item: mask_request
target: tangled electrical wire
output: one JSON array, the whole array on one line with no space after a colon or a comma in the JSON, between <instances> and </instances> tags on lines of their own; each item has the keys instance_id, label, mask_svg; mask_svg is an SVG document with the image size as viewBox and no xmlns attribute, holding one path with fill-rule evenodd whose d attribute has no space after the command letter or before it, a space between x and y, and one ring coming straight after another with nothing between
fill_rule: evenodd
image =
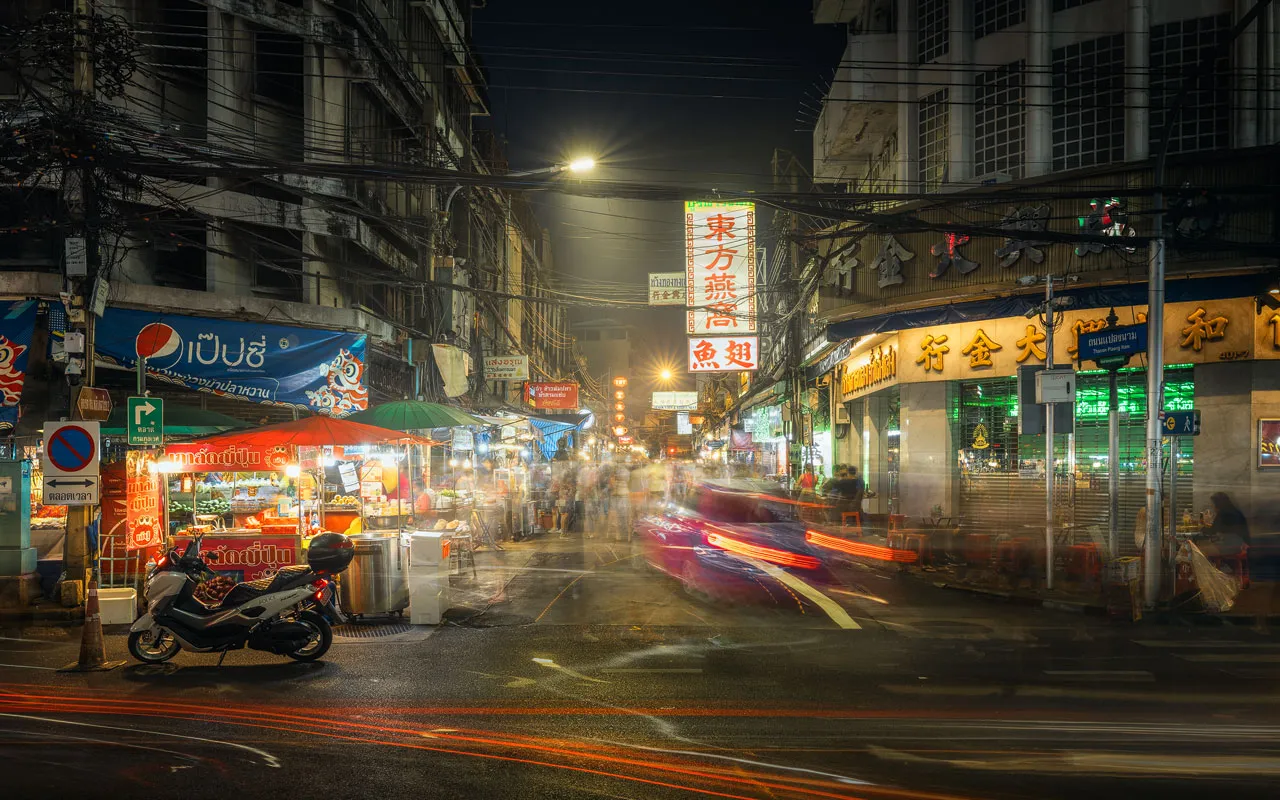
<instances>
[{"instance_id":1,"label":"tangled electrical wire","mask_svg":"<svg viewBox=\"0 0 1280 800\"><path fill-rule=\"evenodd\" d=\"M131 25L121 16L80 15L54 10L27 24L0 28L0 59L17 71L23 83L30 89L36 81L53 86L70 85L76 68L75 55L87 49L93 68L95 91L100 97L113 98L122 95L132 79L142 55L141 43Z\"/></svg>"}]
</instances>

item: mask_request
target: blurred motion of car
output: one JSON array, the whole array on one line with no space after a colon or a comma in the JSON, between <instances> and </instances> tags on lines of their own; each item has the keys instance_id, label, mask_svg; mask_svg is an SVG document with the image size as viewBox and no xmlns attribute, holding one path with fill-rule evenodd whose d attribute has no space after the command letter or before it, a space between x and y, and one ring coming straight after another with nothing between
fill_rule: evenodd
<instances>
[{"instance_id":1,"label":"blurred motion of car","mask_svg":"<svg viewBox=\"0 0 1280 800\"><path fill-rule=\"evenodd\" d=\"M777 486L759 480L708 481L695 487L681 502L668 504L661 513L637 518L636 531L648 564L680 580L688 594L724 600L775 600L793 596L784 589L778 569L809 584L831 584L837 582L816 549L806 540L806 524L798 518L795 502L778 494Z\"/></svg>"}]
</instances>

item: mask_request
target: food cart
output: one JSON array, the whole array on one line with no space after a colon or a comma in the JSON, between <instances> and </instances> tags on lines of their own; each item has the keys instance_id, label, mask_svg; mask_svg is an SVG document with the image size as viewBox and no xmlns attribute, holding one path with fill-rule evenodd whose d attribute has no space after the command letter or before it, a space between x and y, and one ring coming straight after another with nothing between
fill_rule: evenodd
<instances>
[{"instance_id":1,"label":"food cart","mask_svg":"<svg viewBox=\"0 0 1280 800\"><path fill-rule=\"evenodd\" d=\"M192 533L204 534L203 549L218 553L216 571L234 574L239 580L253 580L286 566L302 563L307 542L313 534L343 526L338 532L400 534L399 526L370 531L363 525L371 510L381 513L385 509L386 495L373 493L373 481L346 491L345 475L354 470L358 480L371 474L365 462L378 461L380 480L389 453L402 452L404 444L426 441L399 432L327 417L310 418L168 446L160 470L168 475L169 515L179 547ZM361 525L353 528L352 511L358 514ZM328 481L330 467L338 477L336 484Z\"/></svg>"}]
</instances>

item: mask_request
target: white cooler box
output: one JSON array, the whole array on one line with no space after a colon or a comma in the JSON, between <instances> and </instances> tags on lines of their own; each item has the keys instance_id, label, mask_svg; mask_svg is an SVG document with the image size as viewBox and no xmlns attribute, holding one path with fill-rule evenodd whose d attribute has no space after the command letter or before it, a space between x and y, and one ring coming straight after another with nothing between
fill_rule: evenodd
<instances>
[{"instance_id":1,"label":"white cooler box","mask_svg":"<svg viewBox=\"0 0 1280 800\"><path fill-rule=\"evenodd\" d=\"M137 617L136 609L137 593L134 588L110 588L98 590L101 620L103 625L115 625L132 624Z\"/></svg>"}]
</instances>

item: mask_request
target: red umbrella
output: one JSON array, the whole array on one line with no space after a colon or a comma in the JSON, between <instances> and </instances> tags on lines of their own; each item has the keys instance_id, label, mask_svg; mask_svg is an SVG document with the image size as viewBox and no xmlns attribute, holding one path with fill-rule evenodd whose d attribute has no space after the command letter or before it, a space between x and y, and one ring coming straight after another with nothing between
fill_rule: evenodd
<instances>
[{"instance_id":1,"label":"red umbrella","mask_svg":"<svg viewBox=\"0 0 1280 800\"><path fill-rule=\"evenodd\" d=\"M326 416L312 416L293 421L265 426L246 431L230 432L196 440L193 444L204 444L220 446L270 447L275 446L342 446L377 445L433 444L432 440L398 431Z\"/></svg>"}]
</instances>

